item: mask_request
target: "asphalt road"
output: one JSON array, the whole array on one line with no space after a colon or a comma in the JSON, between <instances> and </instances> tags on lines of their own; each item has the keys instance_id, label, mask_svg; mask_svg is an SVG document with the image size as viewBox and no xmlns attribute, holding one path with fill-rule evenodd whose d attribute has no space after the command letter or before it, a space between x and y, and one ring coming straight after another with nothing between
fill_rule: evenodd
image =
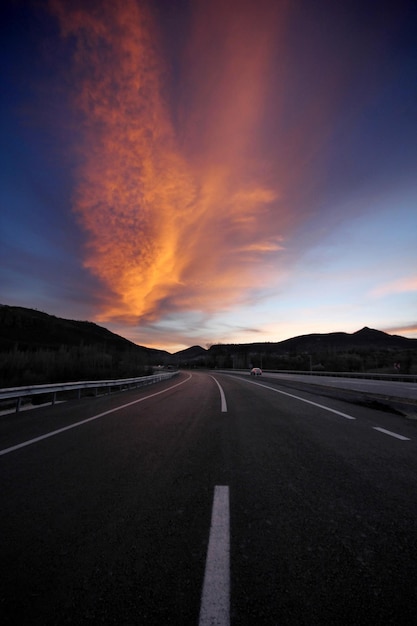
<instances>
[{"instance_id":1,"label":"asphalt road","mask_svg":"<svg viewBox=\"0 0 417 626\"><path fill-rule=\"evenodd\" d=\"M304 375L275 373L271 373L266 376L277 378L283 381L287 380L300 382L322 386L328 386L336 388L364 392L389 398L407 399L417 401L417 384L412 382L406 382L383 380L375 380L363 378L350 378L326 376Z\"/></svg>"},{"instance_id":2,"label":"asphalt road","mask_svg":"<svg viewBox=\"0 0 417 626\"><path fill-rule=\"evenodd\" d=\"M1 570L0 612L3 624L150 624L288 625L333 624L416 624L417 597L417 424L411 419L300 390L290 390L275 379L239 377L218 373L182 373L176 378L145 389L60 404L0 418L0 469L1 475L0 540Z\"/></svg>"}]
</instances>

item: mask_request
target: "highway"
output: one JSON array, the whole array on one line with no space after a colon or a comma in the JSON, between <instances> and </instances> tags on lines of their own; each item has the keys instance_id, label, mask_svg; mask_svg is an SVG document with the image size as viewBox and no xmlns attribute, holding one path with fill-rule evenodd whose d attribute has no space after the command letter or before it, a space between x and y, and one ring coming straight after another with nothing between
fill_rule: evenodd
<instances>
[{"instance_id":1,"label":"highway","mask_svg":"<svg viewBox=\"0 0 417 626\"><path fill-rule=\"evenodd\" d=\"M308 625L415 624L417 611L417 421L321 394L310 387L291 389L274 376L255 378L218 372L183 371L174 379L146 388L68 402L0 417L1 505L0 509L1 613L3 624L51 625L80 624L155 625Z\"/></svg>"},{"instance_id":2,"label":"highway","mask_svg":"<svg viewBox=\"0 0 417 626\"><path fill-rule=\"evenodd\" d=\"M364 392L382 396L389 398L408 399L417 402L417 384L413 383L384 380L375 380L363 378L349 378L326 376L287 374L272 374L266 374L270 377L278 378L282 381L288 380L293 381L300 381L305 383L342 389Z\"/></svg>"}]
</instances>

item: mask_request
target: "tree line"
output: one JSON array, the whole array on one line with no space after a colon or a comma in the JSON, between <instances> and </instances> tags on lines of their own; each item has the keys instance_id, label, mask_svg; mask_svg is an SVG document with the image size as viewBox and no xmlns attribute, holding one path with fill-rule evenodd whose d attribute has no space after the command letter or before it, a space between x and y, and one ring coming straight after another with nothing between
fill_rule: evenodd
<instances>
[{"instance_id":1,"label":"tree line","mask_svg":"<svg viewBox=\"0 0 417 626\"><path fill-rule=\"evenodd\" d=\"M207 355L193 360L193 366L228 369L247 369L253 367L260 367L266 370L315 371L347 372L356 373L380 373L417 374L417 350L374 350L370 349L339 351L329 349L307 352L292 352L285 354L279 354L267 351L237 350L231 351L229 346L218 344L211 347Z\"/></svg>"},{"instance_id":2,"label":"tree line","mask_svg":"<svg viewBox=\"0 0 417 626\"><path fill-rule=\"evenodd\" d=\"M0 352L0 388L19 386L76 381L83 380L98 380L124 378L146 375L152 371L147 362L146 356L134 351L110 351L103 346L93 345L66 346L62 345L56 349L45 348L23 349L15 346L14 349Z\"/></svg>"},{"instance_id":3,"label":"tree line","mask_svg":"<svg viewBox=\"0 0 417 626\"><path fill-rule=\"evenodd\" d=\"M14 348L0 351L0 388L19 386L87 380L115 379L140 376L152 373L152 364L149 356L137 350L115 350L104 344L69 346L63 344L56 348L48 347L24 348L16 344ZM369 349L344 351L326 350L280 354L266 350L241 349L218 344L211 347L206 355L188 360L178 360L172 357L167 362L184 367L246 369L257 367L268 370L307 371L319 371L373 373L417 374L417 350L373 350Z\"/></svg>"}]
</instances>

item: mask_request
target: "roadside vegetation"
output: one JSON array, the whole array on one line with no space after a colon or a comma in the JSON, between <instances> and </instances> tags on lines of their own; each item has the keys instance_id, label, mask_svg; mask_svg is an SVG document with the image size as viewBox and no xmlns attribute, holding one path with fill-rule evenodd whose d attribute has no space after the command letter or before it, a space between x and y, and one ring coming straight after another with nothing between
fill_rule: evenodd
<instances>
[{"instance_id":1,"label":"roadside vegetation","mask_svg":"<svg viewBox=\"0 0 417 626\"><path fill-rule=\"evenodd\" d=\"M241 346L234 346L217 344L210 347L206 356L194 361L194 366L217 368L247 369L253 367L260 367L266 370L311 371L326 371L360 373L417 374L417 350L368 349L359 349L347 351L339 351L332 349L326 349L308 352L301 352L295 351L284 354L277 353L272 345L265 344L262 350L245 349Z\"/></svg>"},{"instance_id":2,"label":"roadside vegetation","mask_svg":"<svg viewBox=\"0 0 417 626\"><path fill-rule=\"evenodd\" d=\"M19 386L87 380L97 380L112 379L142 376L151 373L151 369L142 355L132 351L112 352L97 346L62 346L57 349L46 349L42 348L27 350L17 348L7 351L0 352L0 388Z\"/></svg>"},{"instance_id":3,"label":"roadside vegetation","mask_svg":"<svg viewBox=\"0 0 417 626\"><path fill-rule=\"evenodd\" d=\"M153 372L152 363L147 356L136 351L113 351L103 346L68 346L62 345L56 349L43 348L29 349L22 349L16 346L12 350L0 351L0 388L28 385L91 380L115 379L148 375ZM327 350L309 353L278 354L267 350L255 351L246 347L216 344L210 347L206 354L197 358L180 360L174 358L175 366L184 367L222 369L248 369L252 367L260 367L265 370L302 371L325 371L358 373L417 374L417 350L362 350L338 352Z\"/></svg>"},{"instance_id":4,"label":"roadside vegetation","mask_svg":"<svg viewBox=\"0 0 417 626\"><path fill-rule=\"evenodd\" d=\"M113 379L142 376L152 372L150 365L161 356L158 351L139 346L91 322L70 320L56 317L34 309L4 305L0 305L0 387L7 387L77 381Z\"/></svg>"}]
</instances>

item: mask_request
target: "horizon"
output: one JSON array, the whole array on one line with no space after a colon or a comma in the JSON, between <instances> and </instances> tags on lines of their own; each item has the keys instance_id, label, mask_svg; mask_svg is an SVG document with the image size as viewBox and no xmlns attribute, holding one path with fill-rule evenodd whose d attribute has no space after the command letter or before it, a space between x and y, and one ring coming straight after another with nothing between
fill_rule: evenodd
<instances>
[{"instance_id":1,"label":"horizon","mask_svg":"<svg viewBox=\"0 0 417 626\"><path fill-rule=\"evenodd\" d=\"M208 351L212 345L253 345L265 343L281 343L290 340L319 334L321 335L340 334L353 335L367 330L385 334L392 336L399 336L407 339L407 337L395 333L391 333L370 327L366 325L352 332L349 332L341 330L319 333L308 332L303 334L289 337L275 341L270 340L249 342L233 342L231 341L217 342L203 346L199 344L194 344L183 347L171 352L163 348L155 348L149 345L133 343L139 347L159 350L167 352L171 355L197 347ZM113 332L108 328L90 320L81 320L56 316L32 307L21 307L18 305L13 305L0 303L0 307L6 306L12 308L22 308L35 311L49 316L56 317L65 321L87 323L92 323L97 325L106 330ZM127 339L130 340L122 335L115 333L123 339Z\"/></svg>"},{"instance_id":2,"label":"horizon","mask_svg":"<svg viewBox=\"0 0 417 626\"><path fill-rule=\"evenodd\" d=\"M0 299L63 318L88 319L135 343L173 353L198 344L278 342L305 334L352 333L365 326L409 338L417 338L417 198L416 103L417 6L410 0L365 0L341 6L331 1L223 0L128 0L117 4L110 0L26 2L5 1L2 5L0 61L4 78L0 103L3 128L1 182L2 198Z\"/></svg>"}]
</instances>

